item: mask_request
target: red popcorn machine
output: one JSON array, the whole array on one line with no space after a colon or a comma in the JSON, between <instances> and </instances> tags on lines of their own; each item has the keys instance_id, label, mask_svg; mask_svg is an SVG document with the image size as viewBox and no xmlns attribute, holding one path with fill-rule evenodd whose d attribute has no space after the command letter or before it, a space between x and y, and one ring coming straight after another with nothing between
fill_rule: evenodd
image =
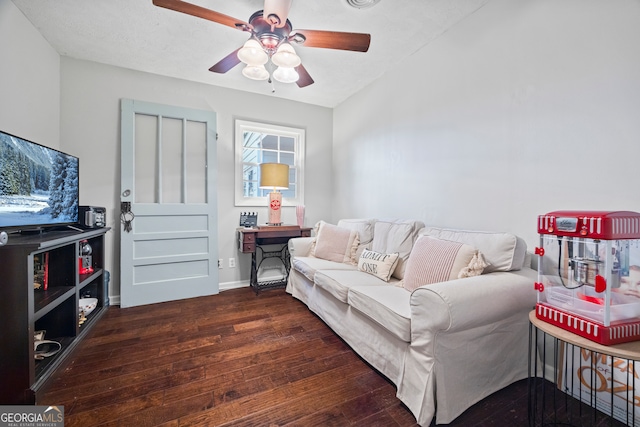
<instances>
[{"instance_id":1,"label":"red popcorn machine","mask_svg":"<svg viewBox=\"0 0 640 427\"><path fill-rule=\"evenodd\" d=\"M535 253L538 257L538 281L534 284L537 291L536 317L561 328L604 345L640 340L640 213L625 211L602 212L598 211L555 211L538 217L538 232L540 236L540 247L535 248Z\"/></svg>"}]
</instances>

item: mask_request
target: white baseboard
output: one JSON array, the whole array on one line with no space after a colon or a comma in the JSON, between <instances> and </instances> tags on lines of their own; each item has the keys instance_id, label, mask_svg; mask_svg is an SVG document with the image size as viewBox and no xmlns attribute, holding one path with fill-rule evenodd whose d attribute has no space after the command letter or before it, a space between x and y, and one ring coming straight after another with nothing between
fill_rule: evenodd
<instances>
[{"instance_id":1,"label":"white baseboard","mask_svg":"<svg viewBox=\"0 0 640 427\"><path fill-rule=\"evenodd\" d=\"M228 290L241 288L250 286L249 281L236 281L234 282L225 282L219 284L219 291L222 292ZM109 296L110 305L120 305L121 301L120 294L115 296Z\"/></svg>"},{"instance_id":2,"label":"white baseboard","mask_svg":"<svg viewBox=\"0 0 640 427\"><path fill-rule=\"evenodd\" d=\"M249 281L237 281L233 282L228 282L220 283L219 286L219 290L220 292L228 290L246 287L250 287Z\"/></svg>"}]
</instances>

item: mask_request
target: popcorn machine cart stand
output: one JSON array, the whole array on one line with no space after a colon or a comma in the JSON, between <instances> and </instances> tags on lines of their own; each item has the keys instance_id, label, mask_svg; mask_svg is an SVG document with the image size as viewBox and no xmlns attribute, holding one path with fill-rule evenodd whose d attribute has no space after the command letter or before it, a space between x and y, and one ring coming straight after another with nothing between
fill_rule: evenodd
<instances>
[{"instance_id":1,"label":"popcorn machine cart stand","mask_svg":"<svg viewBox=\"0 0 640 427\"><path fill-rule=\"evenodd\" d=\"M640 340L640 213L625 211L555 211L538 217L538 232L540 236L540 246L534 249L538 258L538 280L533 287L538 291L535 317L595 342L606 345Z\"/></svg>"}]
</instances>

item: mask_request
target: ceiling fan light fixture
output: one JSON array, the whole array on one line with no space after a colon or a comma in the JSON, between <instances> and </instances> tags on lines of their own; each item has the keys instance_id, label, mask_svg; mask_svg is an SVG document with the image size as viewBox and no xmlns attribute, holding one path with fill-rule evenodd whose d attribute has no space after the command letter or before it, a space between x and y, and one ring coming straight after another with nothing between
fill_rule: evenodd
<instances>
[{"instance_id":1,"label":"ceiling fan light fixture","mask_svg":"<svg viewBox=\"0 0 640 427\"><path fill-rule=\"evenodd\" d=\"M260 66L265 64L268 60L268 56L258 41L252 38L247 41L244 45L238 52L238 58L244 63L250 66Z\"/></svg>"},{"instance_id":2,"label":"ceiling fan light fixture","mask_svg":"<svg viewBox=\"0 0 640 427\"><path fill-rule=\"evenodd\" d=\"M314 81L291 45L295 43L309 47L358 52L367 52L371 42L371 34L337 31L315 30L294 30L288 18L292 0L264 0L264 8L253 13L247 22L192 3L188 0L153 0L153 5L207 20L251 34L242 47L234 50L208 69L212 72L223 74L242 63L246 65L241 73L248 78L258 80L267 80L272 84L272 79L287 83L296 82L299 88L310 86ZM372 6L381 0L345 0L350 6L360 8ZM269 62L268 71L265 66ZM277 67L274 72L272 67Z\"/></svg>"},{"instance_id":3,"label":"ceiling fan light fixture","mask_svg":"<svg viewBox=\"0 0 640 427\"><path fill-rule=\"evenodd\" d=\"M282 83L293 83L297 82L299 78L299 74L294 68L284 67L278 67L273 73L273 78L278 81Z\"/></svg>"},{"instance_id":4,"label":"ceiling fan light fixture","mask_svg":"<svg viewBox=\"0 0 640 427\"><path fill-rule=\"evenodd\" d=\"M301 64L301 59L296 53L293 47L288 43L282 43L278 48L275 54L271 57L273 63L279 67L292 68L296 67Z\"/></svg>"},{"instance_id":5,"label":"ceiling fan light fixture","mask_svg":"<svg viewBox=\"0 0 640 427\"><path fill-rule=\"evenodd\" d=\"M246 77L253 80L267 80L269 77L269 73L263 65L248 65L243 69L242 74Z\"/></svg>"}]
</instances>

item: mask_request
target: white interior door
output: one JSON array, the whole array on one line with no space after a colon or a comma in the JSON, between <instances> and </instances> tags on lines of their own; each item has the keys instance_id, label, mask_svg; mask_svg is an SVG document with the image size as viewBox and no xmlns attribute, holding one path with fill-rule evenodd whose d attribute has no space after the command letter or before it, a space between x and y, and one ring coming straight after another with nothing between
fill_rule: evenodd
<instances>
[{"instance_id":1,"label":"white interior door","mask_svg":"<svg viewBox=\"0 0 640 427\"><path fill-rule=\"evenodd\" d=\"M130 220L130 231L121 223L121 306L125 307L214 294L219 292L217 258L216 124L214 112L194 110L130 100L121 100L121 204L125 205L123 220Z\"/></svg>"}]
</instances>

